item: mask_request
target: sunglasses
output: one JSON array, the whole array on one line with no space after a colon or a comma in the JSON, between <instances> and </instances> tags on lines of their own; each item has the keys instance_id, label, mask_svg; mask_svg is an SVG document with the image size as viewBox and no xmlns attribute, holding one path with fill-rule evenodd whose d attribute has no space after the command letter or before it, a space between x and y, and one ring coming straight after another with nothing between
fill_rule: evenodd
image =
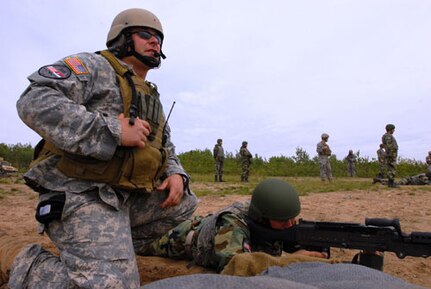
<instances>
[{"instance_id":1,"label":"sunglasses","mask_svg":"<svg viewBox=\"0 0 431 289\"><path fill-rule=\"evenodd\" d=\"M134 32L135 33L142 39L148 40L152 37L156 37L155 38L160 46L162 43L162 38L161 36L157 34L153 34L147 31L143 30Z\"/></svg>"}]
</instances>

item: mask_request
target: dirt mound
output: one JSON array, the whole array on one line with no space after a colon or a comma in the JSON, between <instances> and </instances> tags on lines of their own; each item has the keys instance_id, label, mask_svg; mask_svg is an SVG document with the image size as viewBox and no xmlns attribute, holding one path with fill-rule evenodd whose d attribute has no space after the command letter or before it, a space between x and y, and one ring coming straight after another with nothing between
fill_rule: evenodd
<instances>
[{"instance_id":1,"label":"dirt mound","mask_svg":"<svg viewBox=\"0 0 431 289\"><path fill-rule=\"evenodd\" d=\"M318 220L352 222L364 222L366 217L376 217L399 218L402 226L402 230L408 233L414 231L424 231L431 232L431 192L414 190L406 186L402 188L390 191L384 190L376 192L364 191L342 192L311 194L301 197L302 207L301 217L307 220ZM8 193L5 197L0 199L0 228L13 236L26 239L30 242L39 242L49 249L56 250L46 236L39 236L36 231L36 223L34 217L34 208L38 196L22 184L0 184L0 190ZM431 287L431 259L407 257L399 260L393 253L385 253L385 272L414 284ZM139 257L137 258L143 284L160 279L174 276L211 271L197 266L191 266L187 261L178 261L155 257ZM223 207L235 201L249 200L248 196L207 196L201 198L197 214L204 215ZM350 260L356 252L349 250L332 249L332 256L341 258L345 260Z\"/></svg>"}]
</instances>

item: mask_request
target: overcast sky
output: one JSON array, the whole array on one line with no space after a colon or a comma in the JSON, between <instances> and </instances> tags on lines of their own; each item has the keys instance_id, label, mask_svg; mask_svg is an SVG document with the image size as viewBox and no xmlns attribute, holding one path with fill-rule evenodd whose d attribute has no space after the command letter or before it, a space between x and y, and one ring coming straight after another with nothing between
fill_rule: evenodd
<instances>
[{"instance_id":1,"label":"overcast sky","mask_svg":"<svg viewBox=\"0 0 431 289\"><path fill-rule=\"evenodd\" d=\"M349 148L371 158L375 157L386 123L396 124L395 136L399 144L401 157L423 161L431 147L430 119L431 111L431 1L427 0L307 0L239 0L164 0L118 1L110 0L90 1L19 0L3 2L0 11L1 62L0 79L0 94L2 99L0 109L0 142L8 144L36 144L40 137L23 124L17 115L15 103L28 84L27 76L41 67L73 53L105 49L106 36L113 18L122 10L136 7L148 9L157 15L163 24L165 39L163 50L167 56L160 69L149 72L148 79L158 85L166 114L174 100L176 104L169 121L173 139L179 153L197 149L212 149L218 137L223 139L225 151L236 153L244 140L248 140L250 152L265 157L294 155L297 147L305 149L313 158L316 154L315 149L323 132L330 134L329 145L339 159L347 155Z\"/></svg>"}]
</instances>

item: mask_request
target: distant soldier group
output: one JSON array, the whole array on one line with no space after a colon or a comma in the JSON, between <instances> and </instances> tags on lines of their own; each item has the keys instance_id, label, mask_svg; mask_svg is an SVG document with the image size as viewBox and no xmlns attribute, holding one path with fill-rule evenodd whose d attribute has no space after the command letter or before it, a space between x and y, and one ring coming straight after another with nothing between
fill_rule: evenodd
<instances>
[{"instance_id":1,"label":"distant soldier group","mask_svg":"<svg viewBox=\"0 0 431 289\"><path fill-rule=\"evenodd\" d=\"M223 182L223 177L222 179L224 160L225 156L224 151L222 144L223 143L222 139L218 139L214 147L213 151L213 155L215 162L215 182ZM241 162L242 171L241 176L241 182L248 182L249 175L251 162L252 158L252 154L250 152L247 147L249 142L243 141L239 151Z\"/></svg>"},{"instance_id":2,"label":"distant soldier group","mask_svg":"<svg viewBox=\"0 0 431 289\"><path fill-rule=\"evenodd\" d=\"M417 185L421 185L429 184L431 179L431 151L429 151L426 160L428 167L426 173L416 175L400 179L398 182L395 182L395 178L397 166L398 148L398 144L394 136L395 125L388 123L385 127L386 132L382 135L381 142L377 151L377 155L379 166L379 171L377 175L373 180L373 183L382 183L391 187L398 187L398 185L406 185L410 184ZM321 133L321 141L317 143L316 150L320 167L320 177L323 182L328 181L332 181L333 177L330 159L332 152L328 144L329 135L326 133ZM247 147L247 141L243 141L239 153L242 168L241 179L242 182L248 182L252 155ZM215 182L222 182L224 154L222 143L222 139L218 139L213 151L215 162ZM344 159L347 164L347 176L352 177L356 177L356 164L358 155L353 152L353 150L349 150L348 154Z\"/></svg>"}]
</instances>

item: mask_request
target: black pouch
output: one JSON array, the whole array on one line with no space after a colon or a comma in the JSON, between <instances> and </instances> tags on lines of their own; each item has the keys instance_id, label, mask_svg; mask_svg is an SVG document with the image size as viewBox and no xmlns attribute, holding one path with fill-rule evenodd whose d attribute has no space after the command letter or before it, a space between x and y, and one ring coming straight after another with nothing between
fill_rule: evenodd
<instances>
[{"instance_id":1,"label":"black pouch","mask_svg":"<svg viewBox=\"0 0 431 289\"><path fill-rule=\"evenodd\" d=\"M63 210L65 203L65 194L59 194L53 196L46 200L40 202L36 209L36 213L35 217L37 221L47 226L51 221L56 220L60 220L62 215Z\"/></svg>"}]
</instances>

